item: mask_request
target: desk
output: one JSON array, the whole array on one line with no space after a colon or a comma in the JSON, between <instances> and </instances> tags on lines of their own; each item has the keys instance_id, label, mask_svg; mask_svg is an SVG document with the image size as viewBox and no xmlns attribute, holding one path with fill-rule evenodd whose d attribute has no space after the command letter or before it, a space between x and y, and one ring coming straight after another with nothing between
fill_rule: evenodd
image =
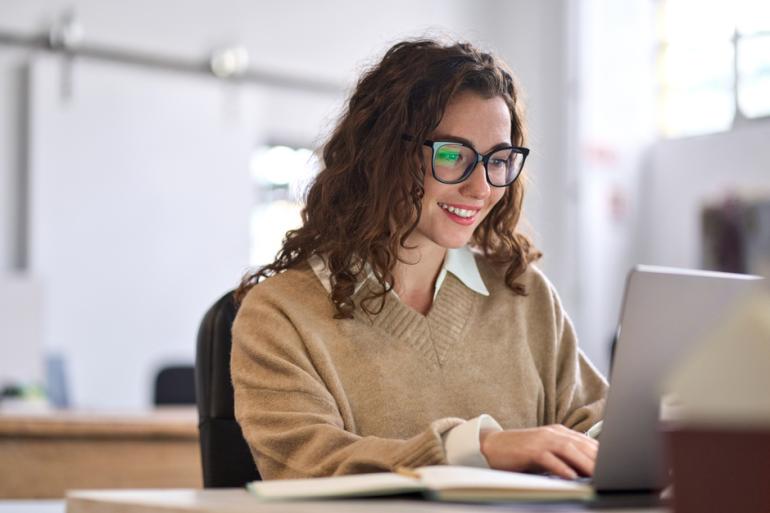
<instances>
[{"instance_id":1,"label":"desk","mask_svg":"<svg viewBox=\"0 0 770 513\"><path fill-rule=\"evenodd\" d=\"M33 414L0 413L0 498L63 498L67 489L200 487L202 483L196 412L194 408L166 408L150 411L130 413L78 412L65 411Z\"/></svg>"},{"instance_id":2,"label":"desk","mask_svg":"<svg viewBox=\"0 0 770 513\"><path fill-rule=\"evenodd\" d=\"M68 494L66 513L214 513L423 513L500 513L502 507L465 504L439 503L415 500L360 500L268 503L260 502L243 489L172 490L76 491ZM521 512L532 512L557 511L563 513L576 513L588 510L579 506L534 506L522 504L514 506L505 505L505 509ZM665 513L667 509L653 508L615 510L603 509L604 513Z\"/></svg>"}]
</instances>

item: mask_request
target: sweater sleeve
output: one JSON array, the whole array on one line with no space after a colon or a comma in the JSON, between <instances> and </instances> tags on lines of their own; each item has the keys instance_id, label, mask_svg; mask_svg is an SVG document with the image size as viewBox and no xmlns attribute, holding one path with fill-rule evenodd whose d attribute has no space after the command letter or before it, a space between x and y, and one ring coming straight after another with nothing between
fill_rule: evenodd
<instances>
[{"instance_id":1,"label":"sweater sleeve","mask_svg":"<svg viewBox=\"0 0 770 513\"><path fill-rule=\"evenodd\" d=\"M461 423L463 419L447 418L435 420L421 432L408 439L392 439L373 436L359 436L354 431L351 419L345 419L334 397L317 371L298 331L281 309L262 298L251 292L242 304L233 327L233 343L231 359L231 372L234 390L235 414L263 479L314 477L393 470L399 466L412 467L447 463L442 440L444 433Z\"/></svg>"},{"instance_id":2,"label":"sweater sleeve","mask_svg":"<svg viewBox=\"0 0 770 513\"><path fill-rule=\"evenodd\" d=\"M585 432L596 423L602 419L608 386L604 378L579 348L577 338L571 321L562 309L557 296L556 300L557 324L559 334L556 376L557 402L556 421L576 431Z\"/></svg>"}]
</instances>

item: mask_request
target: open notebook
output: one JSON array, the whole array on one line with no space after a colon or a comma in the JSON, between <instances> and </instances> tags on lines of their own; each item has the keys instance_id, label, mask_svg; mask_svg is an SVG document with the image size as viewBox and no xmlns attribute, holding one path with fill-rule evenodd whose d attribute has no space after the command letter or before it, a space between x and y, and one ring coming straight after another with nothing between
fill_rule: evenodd
<instances>
[{"instance_id":1,"label":"open notebook","mask_svg":"<svg viewBox=\"0 0 770 513\"><path fill-rule=\"evenodd\" d=\"M534 501L587 500L594 496L593 488L586 484L535 475L469 467L440 465L422 467L415 469L401 470L397 473L376 473L346 476L306 479L262 481L251 482L246 486L254 495L265 500L331 499L338 498L383 496L413 493L420 493L429 499L443 501L459 501L486 502L524 500Z\"/></svg>"}]
</instances>

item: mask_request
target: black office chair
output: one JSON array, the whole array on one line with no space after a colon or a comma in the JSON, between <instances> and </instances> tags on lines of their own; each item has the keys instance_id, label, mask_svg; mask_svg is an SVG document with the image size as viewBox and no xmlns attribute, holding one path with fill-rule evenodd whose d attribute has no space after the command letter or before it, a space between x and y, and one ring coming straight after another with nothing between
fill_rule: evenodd
<instances>
[{"instance_id":1,"label":"black office chair","mask_svg":"<svg viewBox=\"0 0 770 513\"><path fill-rule=\"evenodd\" d=\"M194 368L192 365L174 365L164 367L160 369L155 378L154 395L153 401L156 406L177 405L191 405L196 404Z\"/></svg>"},{"instance_id":2,"label":"black office chair","mask_svg":"<svg viewBox=\"0 0 770 513\"><path fill-rule=\"evenodd\" d=\"M204 487L242 487L248 482L261 479L241 430L234 417L234 394L230 376L231 328L237 310L232 290L218 300L204 316L198 334L195 373L196 394L199 417L199 428Z\"/></svg>"}]
</instances>

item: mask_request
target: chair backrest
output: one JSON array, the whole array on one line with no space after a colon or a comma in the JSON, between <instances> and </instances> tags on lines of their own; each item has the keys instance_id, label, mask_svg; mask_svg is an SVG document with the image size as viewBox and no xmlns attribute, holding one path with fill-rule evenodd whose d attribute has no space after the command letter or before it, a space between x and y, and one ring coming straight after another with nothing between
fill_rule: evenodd
<instances>
[{"instance_id":1,"label":"chair backrest","mask_svg":"<svg viewBox=\"0 0 770 513\"><path fill-rule=\"evenodd\" d=\"M158 406L169 405L191 405L196 404L195 393L195 388L194 367L191 365L179 365L175 366L167 366L160 369L156 376L154 391L154 404Z\"/></svg>"},{"instance_id":2,"label":"chair backrest","mask_svg":"<svg viewBox=\"0 0 770 513\"><path fill-rule=\"evenodd\" d=\"M199 415L199 428L204 487L242 487L248 482L261 479L241 430L234 417L234 394L230 377L231 329L237 309L232 290L218 300L205 314L198 333L195 375L197 404Z\"/></svg>"}]
</instances>

